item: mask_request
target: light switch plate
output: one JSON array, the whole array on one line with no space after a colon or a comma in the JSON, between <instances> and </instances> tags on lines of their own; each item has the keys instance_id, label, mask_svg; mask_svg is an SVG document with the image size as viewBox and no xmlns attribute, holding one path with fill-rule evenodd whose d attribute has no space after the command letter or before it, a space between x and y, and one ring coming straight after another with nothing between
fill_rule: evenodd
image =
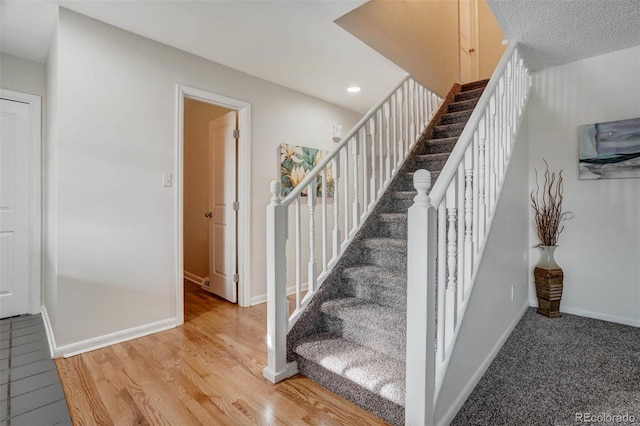
<instances>
[{"instance_id":1,"label":"light switch plate","mask_svg":"<svg viewBox=\"0 0 640 426\"><path fill-rule=\"evenodd\" d=\"M163 173L162 176L162 186L165 187L171 187L172 185L172 173Z\"/></svg>"}]
</instances>

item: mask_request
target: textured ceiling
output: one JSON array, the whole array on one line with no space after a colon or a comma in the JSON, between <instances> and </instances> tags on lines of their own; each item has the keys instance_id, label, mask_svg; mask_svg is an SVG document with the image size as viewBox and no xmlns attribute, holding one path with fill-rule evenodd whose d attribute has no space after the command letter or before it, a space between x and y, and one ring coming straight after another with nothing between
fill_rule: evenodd
<instances>
[{"instance_id":1,"label":"textured ceiling","mask_svg":"<svg viewBox=\"0 0 640 426\"><path fill-rule=\"evenodd\" d=\"M244 72L347 108L362 113L382 99L407 73L335 24L335 19L362 4L364 0L306 0L254 1L240 0L118 1L114 0L84 1L51 0L46 2L0 0L0 47L2 52L42 62L46 61L51 31L54 25L58 4L82 14ZM354 94L347 93L346 88L355 84L361 86L362 92Z\"/></svg>"},{"instance_id":2,"label":"textured ceiling","mask_svg":"<svg viewBox=\"0 0 640 426\"><path fill-rule=\"evenodd\" d=\"M488 0L491 7L507 38L521 43L523 56L532 71L538 70L634 46L640 45L640 0Z\"/></svg>"}]
</instances>

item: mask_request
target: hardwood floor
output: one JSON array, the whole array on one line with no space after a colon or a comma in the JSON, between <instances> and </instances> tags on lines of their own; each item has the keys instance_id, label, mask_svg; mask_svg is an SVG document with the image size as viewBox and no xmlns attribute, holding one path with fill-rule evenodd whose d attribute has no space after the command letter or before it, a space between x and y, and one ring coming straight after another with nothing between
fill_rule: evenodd
<instances>
[{"instance_id":1,"label":"hardwood floor","mask_svg":"<svg viewBox=\"0 0 640 426\"><path fill-rule=\"evenodd\" d=\"M248 308L242 308L224 301L191 284L185 284L185 324L177 328L69 358L56 361L74 425L131 425L136 424L199 425L384 425L383 421L300 375L273 385L263 378L262 370L266 362L266 304Z\"/></svg>"}]
</instances>

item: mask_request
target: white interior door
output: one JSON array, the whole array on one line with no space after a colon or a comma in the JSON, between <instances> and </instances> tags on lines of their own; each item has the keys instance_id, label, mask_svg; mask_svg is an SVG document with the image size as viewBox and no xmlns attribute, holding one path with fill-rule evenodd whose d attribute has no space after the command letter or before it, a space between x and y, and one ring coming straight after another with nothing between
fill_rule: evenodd
<instances>
[{"instance_id":1,"label":"white interior door","mask_svg":"<svg viewBox=\"0 0 640 426\"><path fill-rule=\"evenodd\" d=\"M209 194L209 203L211 215L209 228L210 232L209 239L209 268L210 290L216 294L233 303L237 303L237 284L234 279L237 271L237 213L234 209L234 204L237 200L236 187L236 140L233 133L237 128L237 114L235 110L210 122L209 137L209 151L210 155L209 172L211 187Z\"/></svg>"},{"instance_id":2,"label":"white interior door","mask_svg":"<svg viewBox=\"0 0 640 426\"><path fill-rule=\"evenodd\" d=\"M29 169L29 130L29 105L25 103L0 99L0 209L0 318L29 313Z\"/></svg>"},{"instance_id":3,"label":"white interior door","mask_svg":"<svg viewBox=\"0 0 640 426\"><path fill-rule=\"evenodd\" d=\"M476 19L476 0L459 0L459 41L460 47L459 51L460 61L460 79L462 83L474 81L478 79L478 71L477 54L475 44L474 30Z\"/></svg>"}]
</instances>

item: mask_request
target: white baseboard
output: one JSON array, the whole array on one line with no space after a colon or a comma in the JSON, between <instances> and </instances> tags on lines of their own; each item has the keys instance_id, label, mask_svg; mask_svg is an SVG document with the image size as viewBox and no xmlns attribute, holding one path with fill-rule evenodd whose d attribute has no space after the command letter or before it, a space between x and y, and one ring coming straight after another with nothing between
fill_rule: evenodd
<instances>
[{"instance_id":1,"label":"white baseboard","mask_svg":"<svg viewBox=\"0 0 640 426\"><path fill-rule=\"evenodd\" d=\"M251 302L250 306L254 306L262 303L266 303L267 299L267 294L265 293L260 295L252 297L251 298ZM296 290L295 286L290 286L292 287L287 287L286 292L287 296L294 294L295 294ZM303 283L302 286L302 291L307 291L308 288L307 283Z\"/></svg>"},{"instance_id":2,"label":"white baseboard","mask_svg":"<svg viewBox=\"0 0 640 426\"><path fill-rule=\"evenodd\" d=\"M51 358L55 358L55 350L56 346L54 333L53 332L53 328L45 305L41 305L41 316L43 320L46 335L49 347L50 354Z\"/></svg>"},{"instance_id":3,"label":"white baseboard","mask_svg":"<svg viewBox=\"0 0 640 426\"><path fill-rule=\"evenodd\" d=\"M449 409L439 422L437 424L442 425L446 425L450 424L486 371L510 335L513 330L519 322L529 306L526 302L522 307L520 312L509 325L507 329L496 343L477 370L460 393L455 401L451 405Z\"/></svg>"},{"instance_id":4,"label":"white baseboard","mask_svg":"<svg viewBox=\"0 0 640 426\"><path fill-rule=\"evenodd\" d=\"M560 308L560 312L570 314L596 319L630 326L639 327L640 329L640 320L623 317L616 316L603 313L595 312L573 307L567 305L561 303ZM530 300L530 306L538 308L537 300Z\"/></svg>"},{"instance_id":5,"label":"white baseboard","mask_svg":"<svg viewBox=\"0 0 640 426\"><path fill-rule=\"evenodd\" d=\"M208 278L199 277L199 276L190 272L186 271L183 272L184 279L201 286L205 284L206 281L208 281Z\"/></svg>"},{"instance_id":6,"label":"white baseboard","mask_svg":"<svg viewBox=\"0 0 640 426\"><path fill-rule=\"evenodd\" d=\"M56 346L54 334L44 305L42 309L45 328L50 346L50 350L53 358L64 357L69 357L99 349L119 343L163 331L176 327L176 318L171 318L154 322L104 335L70 344L61 346Z\"/></svg>"}]
</instances>

